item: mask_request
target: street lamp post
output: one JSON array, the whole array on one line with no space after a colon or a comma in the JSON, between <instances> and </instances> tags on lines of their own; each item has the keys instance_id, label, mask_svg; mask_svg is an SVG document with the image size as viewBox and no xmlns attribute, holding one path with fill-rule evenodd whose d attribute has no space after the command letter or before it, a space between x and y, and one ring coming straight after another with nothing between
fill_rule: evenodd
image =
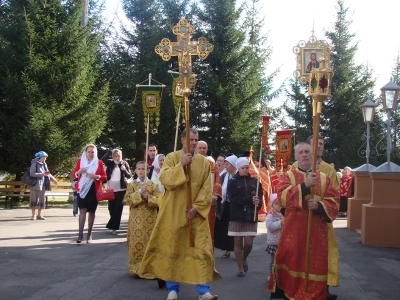
<instances>
[{"instance_id":1,"label":"street lamp post","mask_svg":"<svg viewBox=\"0 0 400 300\"><path fill-rule=\"evenodd\" d=\"M397 106L397 101L400 88L400 86L395 83L391 79L389 83L388 83L383 87L381 88L382 94L383 105L384 109L387 113L387 162L389 165L390 161L390 155L392 150L391 133L391 111L396 110Z\"/></svg>"},{"instance_id":2,"label":"street lamp post","mask_svg":"<svg viewBox=\"0 0 400 300\"><path fill-rule=\"evenodd\" d=\"M370 123L372 123L374 118L375 112L375 107L378 105L373 102L374 101L368 100L361 106L362 109L364 121L367 125L366 147L366 160L367 166L369 165L370 151Z\"/></svg>"},{"instance_id":3,"label":"street lamp post","mask_svg":"<svg viewBox=\"0 0 400 300\"><path fill-rule=\"evenodd\" d=\"M392 81L392 80L381 89L382 93L383 107L387 114L387 161L369 172L371 182L370 203L362 205L361 222L361 240L364 245L383 247L396 247L400 248L400 231L392 229L395 228L400 228L400 210L398 193L395 192L400 184L400 166L390 162L390 156L392 148L391 141L391 111L396 109L398 96L400 89L398 85ZM382 216L385 216L385 221L382 223Z\"/></svg>"}]
</instances>

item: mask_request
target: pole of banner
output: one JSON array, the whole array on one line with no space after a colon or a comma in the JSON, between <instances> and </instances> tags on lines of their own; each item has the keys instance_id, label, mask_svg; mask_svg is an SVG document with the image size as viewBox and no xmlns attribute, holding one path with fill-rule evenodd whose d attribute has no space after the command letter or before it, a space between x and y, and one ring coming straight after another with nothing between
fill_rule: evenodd
<instances>
[{"instance_id":1,"label":"pole of banner","mask_svg":"<svg viewBox=\"0 0 400 300\"><path fill-rule=\"evenodd\" d=\"M259 188L261 177L260 173L261 171L262 152L263 141L262 140L262 133L264 129L262 124L262 126L260 140L259 163L258 166L259 169L257 173L258 174L258 178L256 188L256 196L258 196ZM255 205L254 215L253 217L253 221L256 222L258 214L257 205ZM261 117L261 124L263 121L263 116L266 114L266 110L267 108L265 104L263 110L263 114ZM261 202L261 199L260 200Z\"/></svg>"},{"instance_id":2,"label":"pole of banner","mask_svg":"<svg viewBox=\"0 0 400 300\"><path fill-rule=\"evenodd\" d=\"M186 128L185 126L186 133L185 148L187 153L191 150L190 147L190 126L189 103L189 96L191 92L189 88L186 87L186 79L188 78L184 78L185 82L183 93L185 101L185 113L186 123L185 121ZM191 177L191 164L187 164L189 165L186 165L187 178L187 186L188 184L187 193L187 208L189 211L192 207L192 200ZM190 247L194 247L194 237L192 219L188 218L189 240L189 245ZM191 153L192 155L195 153Z\"/></svg>"},{"instance_id":3,"label":"pole of banner","mask_svg":"<svg viewBox=\"0 0 400 300\"><path fill-rule=\"evenodd\" d=\"M179 129L180 115L181 107L181 103L179 103L179 106L177 114L176 123L176 131L175 135L174 152L175 152L177 147L178 133ZM186 110L186 99L185 101L185 112Z\"/></svg>"},{"instance_id":4,"label":"pole of banner","mask_svg":"<svg viewBox=\"0 0 400 300\"><path fill-rule=\"evenodd\" d=\"M316 173L317 171L318 148L320 127L320 118L322 111L322 104L324 100L331 95L331 82L333 73L329 65L327 67L327 60L323 57L319 58L320 66L318 69L312 69L309 80L309 94L312 98L313 118L313 147L312 173ZM312 219L313 213L311 209L308 212L307 234L306 247L306 254L305 285L305 290L307 293L309 286L310 256L310 249L312 229ZM310 199L314 199L315 195L315 188L311 186L311 192Z\"/></svg>"},{"instance_id":5,"label":"pole of banner","mask_svg":"<svg viewBox=\"0 0 400 300\"><path fill-rule=\"evenodd\" d=\"M322 110L322 102L315 98L313 98L313 147L312 173L316 173L317 169L317 156L319 137L320 117ZM311 234L312 222L312 218L313 214L312 210L309 210L308 213L307 231L306 250L306 258L305 281L305 291L308 292L309 282L310 255ZM311 187L311 192L310 199L314 199L315 191L314 187Z\"/></svg>"},{"instance_id":6,"label":"pole of banner","mask_svg":"<svg viewBox=\"0 0 400 300\"><path fill-rule=\"evenodd\" d=\"M258 173L258 178L256 188L256 195L257 197L259 193L259 189L261 177L260 175L261 169L262 151L262 140L261 143L259 155L259 162L258 166L259 169L257 175ZM256 223L258 214L257 205L255 205L254 215L253 217L253 221ZM260 201L262 201L261 198Z\"/></svg>"},{"instance_id":7,"label":"pole of banner","mask_svg":"<svg viewBox=\"0 0 400 300\"><path fill-rule=\"evenodd\" d=\"M145 164L146 178L147 176L147 172L148 164L147 160L148 156L149 138L149 114L147 114L147 118L146 133L146 143L145 160Z\"/></svg>"}]
</instances>

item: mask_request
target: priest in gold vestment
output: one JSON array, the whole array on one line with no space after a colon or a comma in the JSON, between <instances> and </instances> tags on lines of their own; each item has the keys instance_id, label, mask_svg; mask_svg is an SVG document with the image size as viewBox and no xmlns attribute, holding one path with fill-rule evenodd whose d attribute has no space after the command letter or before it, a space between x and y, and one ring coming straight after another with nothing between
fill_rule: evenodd
<instances>
[{"instance_id":1,"label":"priest in gold vestment","mask_svg":"<svg viewBox=\"0 0 400 300\"><path fill-rule=\"evenodd\" d=\"M285 219L273 268L273 273L269 281L268 290L274 293L280 288L288 299L315 300L327 300L328 264L328 246L329 225L336 218L338 210L339 193L327 175L321 172L310 173L312 154L311 146L306 143L299 143L295 149L295 156L298 163L297 167L280 176L278 187L278 202L285 210ZM309 208L313 211L311 234L310 255L309 286L308 293L304 289L307 224ZM314 199L310 199L310 187L314 187L315 194Z\"/></svg>"},{"instance_id":2,"label":"priest in gold vestment","mask_svg":"<svg viewBox=\"0 0 400 300\"><path fill-rule=\"evenodd\" d=\"M221 278L214 268L214 259L208 217L212 198L209 161L203 156L194 154L198 140L198 132L194 129L190 129L190 150L186 151L186 132L182 131L181 140L183 146L182 150L170 153L166 157L159 179L165 188L165 193L160 200L158 217L138 274L152 274L156 277L166 281L169 300L177 299L179 291L179 283L195 284L200 300L214 300L219 297L210 294L208 283ZM191 164L191 181L192 209L187 210L187 201L188 191L187 187L188 175L185 168L187 164ZM188 221L189 217L192 221L194 240L194 247L190 247Z\"/></svg>"},{"instance_id":3,"label":"priest in gold vestment","mask_svg":"<svg viewBox=\"0 0 400 300\"><path fill-rule=\"evenodd\" d=\"M138 273L142 259L156 221L157 215L157 201L159 194L158 184L147 179L144 161L139 161L136 165L136 169L135 171L138 177L137 179L129 183L124 200L129 205L130 209L127 233L128 257L128 267L129 273L132 277L137 278L154 279L153 274L145 273L139 276Z\"/></svg>"}]
</instances>

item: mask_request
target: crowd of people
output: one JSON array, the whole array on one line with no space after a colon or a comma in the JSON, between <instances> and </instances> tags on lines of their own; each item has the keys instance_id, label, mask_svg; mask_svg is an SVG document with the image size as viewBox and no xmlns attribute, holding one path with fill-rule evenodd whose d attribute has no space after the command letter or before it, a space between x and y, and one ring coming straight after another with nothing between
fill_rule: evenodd
<instances>
[{"instance_id":1,"label":"crowd of people","mask_svg":"<svg viewBox=\"0 0 400 300\"><path fill-rule=\"evenodd\" d=\"M267 284L272 299L323 300L335 300L337 296L329 293L329 286L339 286L339 256L338 247L332 223L337 217L346 217L348 199L351 195L352 185L351 168L345 167L339 177L333 166L323 161L324 139L319 137L316 156L317 162L317 171L312 171L312 138L295 146L295 162L285 173L271 167L271 161L263 161L261 166L254 162L248 152L238 157L231 153L218 155L216 161L209 155L207 142L199 140L199 133L194 128L189 131L190 140L186 142L186 131L181 134L182 149L165 155L159 154L156 144L149 145L146 159L136 163L132 174L128 162L122 159L122 151L118 149L111 150L98 160L96 145L90 144L85 147L71 174L79 215L77 244L81 244L87 216L88 220L86 242L90 243L93 239L92 232L97 206L96 192L106 183L116 196L108 204L110 219L105 227L118 236L124 204L130 207L127 234L128 272L133 278L156 279L160 288L167 287L167 300L177 300L181 282L195 285L200 300L218 299L217 295L211 293L209 283L221 278L215 267L214 249L222 250L221 258L229 258L233 251L237 265L237 277L244 277L249 270L248 258L252 250L253 241L257 234L258 212L266 213L267 240L266 251L270 256ZM30 199L33 219L45 219L41 214L47 181L58 182L50 173L45 162L47 154L41 150L35 156L30 168L31 175L39 178ZM308 219L311 213L311 239L307 245ZM306 252L308 247L313 260L312 264L306 265ZM308 275L308 289L304 287ZM78 212L74 206L74 216Z\"/></svg>"}]
</instances>

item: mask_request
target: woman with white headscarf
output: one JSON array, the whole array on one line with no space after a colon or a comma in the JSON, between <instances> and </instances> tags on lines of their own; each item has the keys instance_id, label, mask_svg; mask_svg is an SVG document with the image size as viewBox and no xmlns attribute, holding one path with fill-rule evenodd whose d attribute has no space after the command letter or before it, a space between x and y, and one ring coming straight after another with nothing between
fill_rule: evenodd
<instances>
[{"instance_id":1,"label":"woman with white headscarf","mask_svg":"<svg viewBox=\"0 0 400 300\"><path fill-rule=\"evenodd\" d=\"M234 178L228 182L227 193L231 205L230 210L230 221L228 229L228 235L234 237L234 251L239 271L236 276L244 277L249 268L248 266L247 259L252 249L254 236L257 236L257 221L258 216L257 211L261 208L263 193L261 183L259 183L258 192L256 195L258 178L251 178L249 170L249 160L245 157L241 157L237 159L236 164L237 173L232 177Z\"/></svg>"},{"instance_id":2,"label":"woman with white headscarf","mask_svg":"<svg viewBox=\"0 0 400 300\"><path fill-rule=\"evenodd\" d=\"M225 158L225 168L226 172L221 175L222 192L222 196L221 201L217 204L216 211L217 218L216 219L214 231L214 244L215 248L220 249L225 251L221 258L230 258L230 252L234 250L234 238L228 235L228 228L230 220L230 202L227 196L227 190L228 182L232 179L236 172L236 162L237 158L234 154L230 156Z\"/></svg>"},{"instance_id":3,"label":"woman with white headscarf","mask_svg":"<svg viewBox=\"0 0 400 300\"><path fill-rule=\"evenodd\" d=\"M163 163L165 159L165 155L163 154L157 154L155 157L152 165L153 169L152 175L150 179L158 185L160 193L164 193L165 190L164 187L159 180L159 178Z\"/></svg>"},{"instance_id":4,"label":"woman with white headscarf","mask_svg":"<svg viewBox=\"0 0 400 300\"><path fill-rule=\"evenodd\" d=\"M79 217L79 233L77 243L80 244L83 238L83 231L86 220L86 213L89 212L88 223L87 243L92 242L92 231L95 218L95 214L97 207L96 192L107 179L107 176L102 161L98 159L96 145L90 144L85 147L80 159L79 158L73 171L73 175L77 178L76 184L76 188L78 195L78 206L80 210Z\"/></svg>"}]
</instances>

